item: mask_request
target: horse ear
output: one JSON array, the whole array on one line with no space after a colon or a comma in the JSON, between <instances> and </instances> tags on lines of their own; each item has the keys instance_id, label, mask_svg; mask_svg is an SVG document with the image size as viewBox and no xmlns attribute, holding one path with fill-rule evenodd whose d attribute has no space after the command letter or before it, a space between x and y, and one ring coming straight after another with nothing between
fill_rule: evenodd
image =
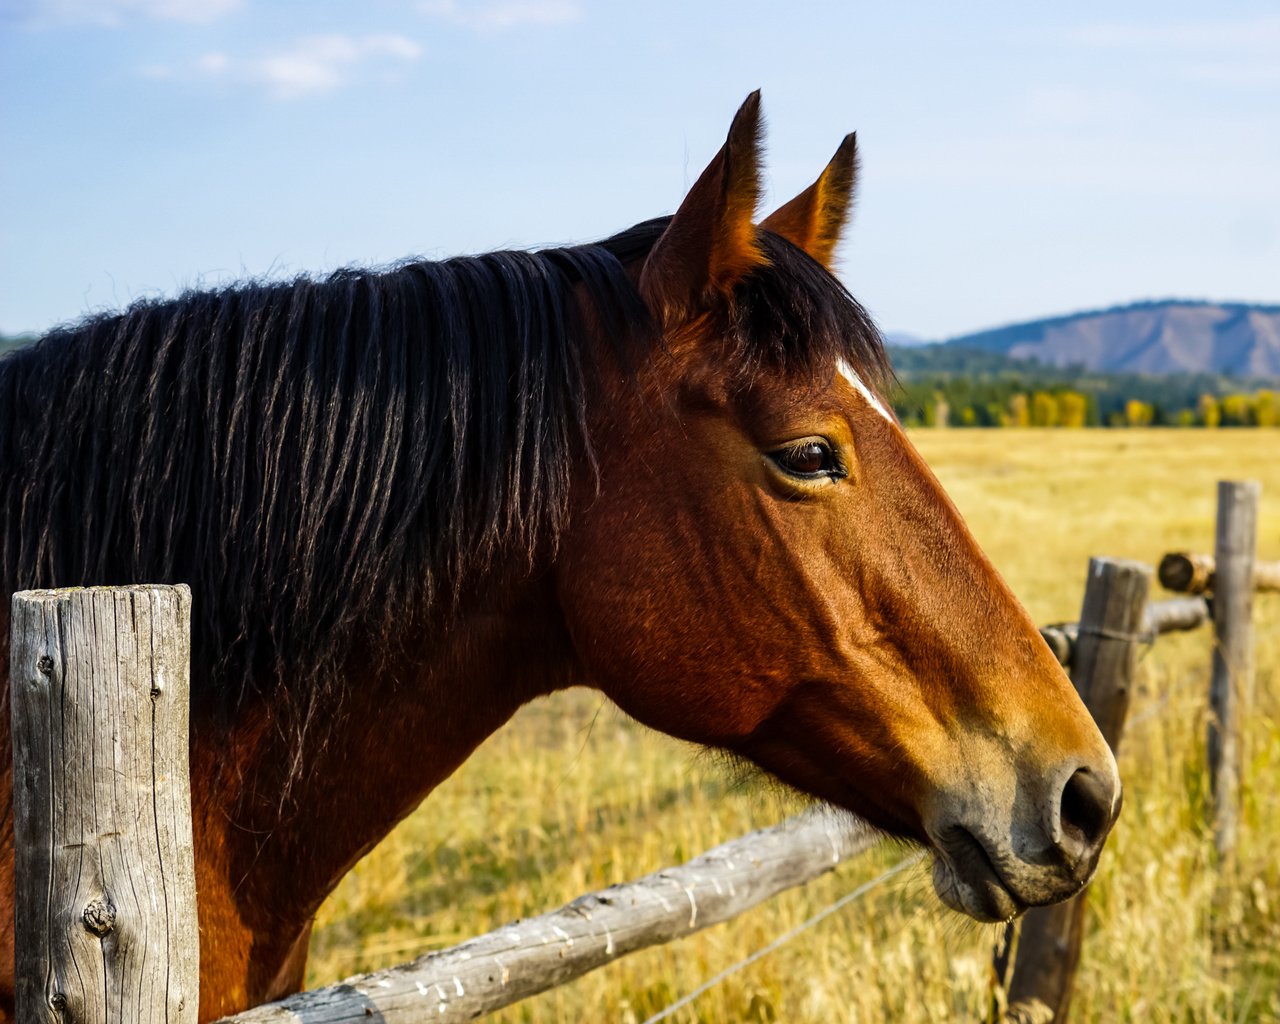
<instances>
[{"instance_id":1,"label":"horse ear","mask_svg":"<svg viewBox=\"0 0 1280 1024\"><path fill-rule=\"evenodd\" d=\"M764 220L761 227L785 238L830 269L836 247L851 210L857 172L856 134L848 134L824 170L813 184Z\"/></svg>"},{"instance_id":2,"label":"horse ear","mask_svg":"<svg viewBox=\"0 0 1280 1024\"><path fill-rule=\"evenodd\" d=\"M760 156L762 125L759 90L747 97L734 118L726 142L695 183L648 256L640 274L640 290L656 312L663 316L689 314L712 296L728 294L740 279L767 260L757 242L754 218L760 195Z\"/></svg>"}]
</instances>

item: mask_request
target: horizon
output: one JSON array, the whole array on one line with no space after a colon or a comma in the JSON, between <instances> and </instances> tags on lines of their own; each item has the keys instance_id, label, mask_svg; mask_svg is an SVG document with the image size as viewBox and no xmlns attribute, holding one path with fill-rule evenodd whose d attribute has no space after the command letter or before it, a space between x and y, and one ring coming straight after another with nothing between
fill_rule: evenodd
<instances>
[{"instance_id":1,"label":"horizon","mask_svg":"<svg viewBox=\"0 0 1280 1024\"><path fill-rule=\"evenodd\" d=\"M1136 298L1131 302L1121 302L1116 305L1061 312L1012 321L1006 324L993 324L960 334L951 334L944 338L929 338L903 330L881 329L881 336L888 347L921 347L960 342L971 337L1060 320L1072 320L1087 316L1100 316L1147 306L1215 306L1223 308L1244 308L1269 314L1280 311L1280 302L1254 302L1169 296L1165 298ZM7 342L36 342L48 332L16 332L0 329L0 340ZM78 319L89 319L104 312L109 315L113 310L90 311ZM235 288L249 283L247 279L230 282L219 287ZM159 296L160 300L179 297L175 296ZM157 297L142 297L140 301L146 301ZM74 319L66 322L73 325L80 320ZM65 325L55 323L49 330Z\"/></svg>"},{"instance_id":2,"label":"horizon","mask_svg":"<svg viewBox=\"0 0 1280 1024\"><path fill-rule=\"evenodd\" d=\"M1213 303L1272 306L1280 302L1280 67L1280 17L1265 3L1235 1L1206 14L1198 4L1135 2L1122 15L1094 0L1065 10L1029 9L1004 0L978 14L928 2L889 12L815 3L797 20L762 2L685 9L665 1L625 12L583 0L377 0L356 12L331 0L297 9L259 0L11 0L1 8L0 112L12 156L0 169L5 208L0 332L14 337L182 290L468 253L589 241L672 209L723 141L732 113L750 90L761 86L769 125L763 215L812 182L847 130L858 130L861 165L856 218L843 245L841 278L886 333L938 339L1186 294Z\"/></svg>"}]
</instances>

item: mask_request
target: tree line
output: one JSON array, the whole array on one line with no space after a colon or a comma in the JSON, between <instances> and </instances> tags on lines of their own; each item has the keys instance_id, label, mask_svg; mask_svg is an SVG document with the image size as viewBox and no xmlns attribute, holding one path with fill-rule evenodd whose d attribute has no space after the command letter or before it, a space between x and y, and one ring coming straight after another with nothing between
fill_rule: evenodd
<instances>
[{"instance_id":1,"label":"tree line","mask_svg":"<svg viewBox=\"0 0 1280 1024\"><path fill-rule=\"evenodd\" d=\"M1280 426L1280 384L1204 373L1167 375L1109 374L1074 367L1064 368L1008 358L998 353L938 345L927 349L897 348L890 350L898 380L893 399L894 410L906 426L1001 427L1052 427L1079 428L1091 426L1268 427Z\"/></svg>"}]
</instances>

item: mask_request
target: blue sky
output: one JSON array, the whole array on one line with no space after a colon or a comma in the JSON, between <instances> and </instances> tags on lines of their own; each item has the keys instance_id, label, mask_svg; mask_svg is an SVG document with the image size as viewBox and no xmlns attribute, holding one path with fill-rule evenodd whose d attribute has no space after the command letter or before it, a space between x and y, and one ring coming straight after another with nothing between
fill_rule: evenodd
<instances>
[{"instance_id":1,"label":"blue sky","mask_svg":"<svg viewBox=\"0 0 1280 1024\"><path fill-rule=\"evenodd\" d=\"M1280 9L1275 3L981 3L605 3L598 0L375 0L289 4L255 0L0 0L0 202L0 331L15 334L194 286L516 246L591 240L671 209L722 141L734 109L751 89L761 86L768 123L768 206L783 202L815 177L846 131L858 129L863 164L855 226L842 251L842 278L885 328L937 338L1010 321L1158 296L1280 302Z\"/></svg>"}]
</instances>

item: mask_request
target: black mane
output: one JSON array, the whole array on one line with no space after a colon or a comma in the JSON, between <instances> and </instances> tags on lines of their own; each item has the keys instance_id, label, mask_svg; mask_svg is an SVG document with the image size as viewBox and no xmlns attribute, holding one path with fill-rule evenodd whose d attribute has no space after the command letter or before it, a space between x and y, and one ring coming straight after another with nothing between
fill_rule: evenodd
<instances>
[{"instance_id":1,"label":"black mane","mask_svg":"<svg viewBox=\"0 0 1280 1024\"><path fill-rule=\"evenodd\" d=\"M382 638L392 622L422 615L498 554L553 543L565 519L570 468L592 450L586 427L597 335L648 352L657 335L625 267L648 252L667 221L643 223L597 245L409 263L381 272L343 270L325 279L251 284L135 304L121 314L93 316L0 359L0 577L7 589L186 581L194 592L193 699L221 720L231 721L250 685L309 679L295 702L303 729L319 695L340 685L337 669L355 641ZM871 382L884 382L888 365L875 326L833 277L783 240L763 235L770 264L743 282L723 312L725 330L737 342L739 369L817 367L843 356Z\"/></svg>"}]
</instances>

